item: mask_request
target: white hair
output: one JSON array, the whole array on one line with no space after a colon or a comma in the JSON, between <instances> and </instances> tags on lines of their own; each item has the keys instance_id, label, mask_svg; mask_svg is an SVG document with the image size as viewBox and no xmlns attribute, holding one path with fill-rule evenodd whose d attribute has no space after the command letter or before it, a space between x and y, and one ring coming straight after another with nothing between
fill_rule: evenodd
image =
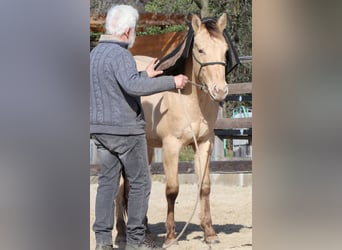
<instances>
[{"instance_id":1,"label":"white hair","mask_svg":"<svg viewBox=\"0 0 342 250\"><path fill-rule=\"evenodd\" d=\"M129 5L114 5L108 10L106 20L106 34L118 36L123 35L127 28L131 28L134 32L139 17L139 13L136 9Z\"/></svg>"}]
</instances>

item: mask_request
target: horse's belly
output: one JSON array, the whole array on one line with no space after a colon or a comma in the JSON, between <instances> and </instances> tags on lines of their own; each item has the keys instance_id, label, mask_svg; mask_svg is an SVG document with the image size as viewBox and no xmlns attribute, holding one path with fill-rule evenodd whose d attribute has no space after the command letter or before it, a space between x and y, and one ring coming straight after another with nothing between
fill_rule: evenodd
<instances>
[{"instance_id":1,"label":"horse's belly","mask_svg":"<svg viewBox=\"0 0 342 250\"><path fill-rule=\"evenodd\" d=\"M158 132L161 122L166 111L162 109L162 105L163 95L165 93L158 93L156 94L142 97L141 99L144 112L145 120L146 122L145 129L147 140L148 140L150 145L153 144L154 147L161 147L161 144L162 140L161 136Z\"/></svg>"}]
</instances>

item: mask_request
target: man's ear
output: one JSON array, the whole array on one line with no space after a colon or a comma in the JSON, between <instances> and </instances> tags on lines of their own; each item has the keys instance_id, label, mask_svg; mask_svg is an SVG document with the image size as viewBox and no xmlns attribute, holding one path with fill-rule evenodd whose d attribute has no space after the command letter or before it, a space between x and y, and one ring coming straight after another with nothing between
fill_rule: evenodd
<instances>
[{"instance_id":1,"label":"man's ear","mask_svg":"<svg viewBox=\"0 0 342 250\"><path fill-rule=\"evenodd\" d=\"M131 28L127 28L124 33L124 36L128 39L129 39L131 31Z\"/></svg>"}]
</instances>

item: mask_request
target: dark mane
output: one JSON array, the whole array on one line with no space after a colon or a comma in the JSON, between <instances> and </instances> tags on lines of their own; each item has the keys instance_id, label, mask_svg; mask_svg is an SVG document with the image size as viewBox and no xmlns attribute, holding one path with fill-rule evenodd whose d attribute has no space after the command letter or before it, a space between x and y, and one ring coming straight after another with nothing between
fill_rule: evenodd
<instances>
[{"instance_id":1,"label":"dark mane","mask_svg":"<svg viewBox=\"0 0 342 250\"><path fill-rule=\"evenodd\" d=\"M213 18L204 18L206 19L202 19L202 23L206 28L211 36L218 38L220 36L220 32L217 26L216 22L217 20Z\"/></svg>"}]
</instances>

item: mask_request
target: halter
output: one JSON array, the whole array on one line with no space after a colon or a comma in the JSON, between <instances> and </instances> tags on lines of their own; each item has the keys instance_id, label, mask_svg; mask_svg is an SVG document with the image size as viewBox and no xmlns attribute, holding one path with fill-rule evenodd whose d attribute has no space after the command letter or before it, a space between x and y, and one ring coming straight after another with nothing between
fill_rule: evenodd
<instances>
[{"instance_id":1,"label":"halter","mask_svg":"<svg viewBox=\"0 0 342 250\"><path fill-rule=\"evenodd\" d=\"M206 83L204 83L200 80L200 76L202 68L206 66L213 65L221 65L225 67L226 67L226 63L224 62L217 61L204 63L200 62L195 56L194 54L193 56L194 60L200 65L200 68L197 76L198 80L199 78L200 84L194 83L196 82L189 81L191 84L195 86L200 88L201 90L206 91L204 92L209 92L210 94L211 95L210 91L208 91L208 87Z\"/></svg>"}]
</instances>

